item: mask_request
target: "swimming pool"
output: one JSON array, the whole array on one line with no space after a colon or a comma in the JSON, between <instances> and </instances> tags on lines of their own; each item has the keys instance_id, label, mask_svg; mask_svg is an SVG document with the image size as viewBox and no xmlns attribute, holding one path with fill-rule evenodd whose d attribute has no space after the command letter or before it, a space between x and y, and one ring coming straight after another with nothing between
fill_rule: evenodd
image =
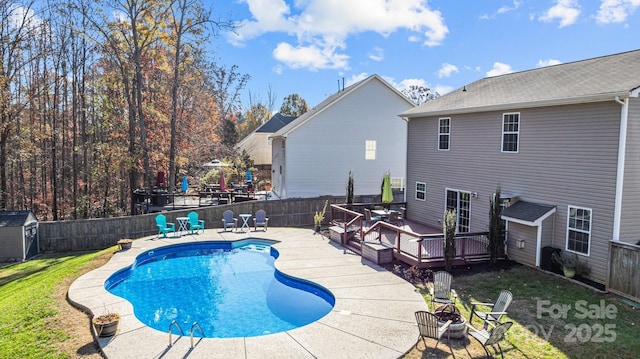
<instances>
[{"instance_id":1,"label":"swimming pool","mask_svg":"<svg viewBox=\"0 0 640 359\"><path fill-rule=\"evenodd\" d=\"M329 291L314 283L288 276L275 270L274 263L278 256L278 251L270 246L275 242L252 239L231 242L203 242L166 246L140 254L132 265L115 273L105 281L105 287L108 291L126 299L132 303L135 315L142 323L166 333L174 320L187 332L195 321L199 323L204 335L195 330L194 335L215 338L250 337L286 331L314 322L329 313L335 304L335 299Z\"/></svg>"}]
</instances>

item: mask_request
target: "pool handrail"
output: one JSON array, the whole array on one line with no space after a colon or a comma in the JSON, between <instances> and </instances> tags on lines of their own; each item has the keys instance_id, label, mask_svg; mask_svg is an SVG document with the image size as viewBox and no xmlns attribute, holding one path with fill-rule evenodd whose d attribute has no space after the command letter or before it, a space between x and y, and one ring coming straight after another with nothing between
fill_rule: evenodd
<instances>
[{"instance_id":1,"label":"pool handrail","mask_svg":"<svg viewBox=\"0 0 640 359\"><path fill-rule=\"evenodd\" d=\"M180 336L184 336L184 333L179 324L176 320L174 320L170 323L168 331L169 335L169 347L173 346L172 345L172 329L174 325L177 327L180 332Z\"/></svg>"},{"instance_id":2,"label":"pool handrail","mask_svg":"<svg viewBox=\"0 0 640 359\"><path fill-rule=\"evenodd\" d=\"M192 349L194 347L193 342L193 341L194 335L193 337L194 332L194 328L196 327L198 328L200 332L202 337L204 337L205 336L203 331L201 327L197 321L195 322L193 322L193 323L190 330L190 344Z\"/></svg>"}]
</instances>

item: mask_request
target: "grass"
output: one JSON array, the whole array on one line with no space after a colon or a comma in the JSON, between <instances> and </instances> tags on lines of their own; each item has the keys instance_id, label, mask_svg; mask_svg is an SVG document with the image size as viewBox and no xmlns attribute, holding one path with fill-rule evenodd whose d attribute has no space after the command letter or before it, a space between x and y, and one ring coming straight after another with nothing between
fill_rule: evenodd
<instances>
[{"instance_id":1,"label":"grass","mask_svg":"<svg viewBox=\"0 0 640 359\"><path fill-rule=\"evenodd\" d=\"M459 296L457 305L463 316L468 319L472 301L492 302L501 290L508 289L515 295L506 320L515 322L502 345L506 357L534 359L551 358L640 358L640 342L636 339L640 322L640 309L634 309L612 294L601 294L570 281L523 266L517 266L507 270L454 276L453 286ZM114 251L114 247L99 252L50 255L0 269L0 358L100 358L91 337L88 317L70 306L65 300L68 287L79 275L105 263ZM435 341L427 340L427 349L420 340L415 348L405 355L405 359L430 358L453 358L482 357L485 353L476 341L452 340L443 342L434 350ZM481 326L476 318L475 327Z\"/></svg>"},{"instance_id":2,"label":"grass","mask_svg":"<svg viewBox=\"0 0 640 359\"><path fill-rule=\"evenodd\" d=\"M508 310L509 316L502 321L512 321L514 324L508 332L505 341L501 344L505 357L534 359L543 358L640 358L640 343L637 339L638 327L640 323L640 311L622 302L616 295L599 293L576 283L524 266L517 266L504 271L481 273L454 277L453 287L459 295L457 306L465 318L469 317L472 301L493 302L501 290L508 289L514 294L514 299ZM457 357L483 357L484 351L475 339L457 342L452 339L450 352L446 341L433 350L434 343L427 342L428 349L417 348L408 354L405 358L452 358L451 351ZM480 320L474 317L474 327L481 327Z\"/></svg>"},{"instance_id":3,"label":"grass","mask_svg":"<svg viewBox=\"0 0 640 359\"><path fill-rule=\"evenodd\" d=\"M74 358L83 352L73 344L69 347L69 343L74 343L76 330L79 325L85 326L79 329L90 335L87 316L71 307L66 301L66 291L73 280L83 273L105 262L115 250L111 248L100 252L45 255L33 260L0 269L0 358Z\"/></svg>"}]
</instances>

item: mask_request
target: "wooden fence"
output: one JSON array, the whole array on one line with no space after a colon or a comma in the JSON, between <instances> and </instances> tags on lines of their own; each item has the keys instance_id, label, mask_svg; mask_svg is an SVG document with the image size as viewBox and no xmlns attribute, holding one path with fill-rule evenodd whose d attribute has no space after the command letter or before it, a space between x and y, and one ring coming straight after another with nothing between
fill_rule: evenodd
<instances>
[{"instance_id":1,"label":"wooden fence","mask_svg":"<svg viewBox=\"0 0 640 359\"><path fill-rule=\"evenodd\" d=\"M123 217L49 222L39 222L39 240L40 252L64 252L103 249L115 245L118 240L125 238L138 238L157 234L157 228L155 222L155 213ZM321 211L326 199L331 204L344 202L344 197L327 197L265 201L251 201L221 205L162 212L167 216L167 221L176 223L176 217L186 216L187 212L194 211L199 213L199 218L204 220L206 229L222 227L222 212L228 209L232 210L236 216L241 213L254 213L259 209L265 209L269 218L269 225L276 227L288 227L312 226L315 211ZM329 210L325 217L325 223L329 222Z\"/></svg>"},{"instance_id":2,"label":"wooden fence","mask_svg":"<svg viewBox=\"0 0 640 359\"><path fill-rule=\"evenodd\" d=\"M638 269L640 269L640 247L636 245L615 241L610 241L610 251L609 274L607 289L617 294L640 303L640 275L638 275Z\"/></svg>"}]
</instances>

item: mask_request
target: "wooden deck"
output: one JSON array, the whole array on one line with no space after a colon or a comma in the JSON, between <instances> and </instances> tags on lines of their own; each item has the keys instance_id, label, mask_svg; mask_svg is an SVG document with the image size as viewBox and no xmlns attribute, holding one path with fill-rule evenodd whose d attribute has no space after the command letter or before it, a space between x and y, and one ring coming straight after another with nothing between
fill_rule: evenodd
<instances>
[{"instance_id":1,"label":"wooden deck","mask_svg":"<svg viewBox=\"0 0 640 359\"><path fill-rule=\"evenodd\" d=\"M396 226L380 221L367 228L363 214L337 205L331 205L332 217L331 238L354 252L362 255L365 243L378 244L375 248L380 251L393 250L393 257L410 265L423 268L440 267L444 266L444 259L443 248L444 236L441 229L428 226L407 219L402 226ZM453 260L454 264L459 264L489 260L489 255L487 248L488 241L486 231L477 233L460 233L456 235L456 256ZM380 258L365 252L367 258ZM370 253L371 248L366 248Z\"/></svg>"}]
</instances>

